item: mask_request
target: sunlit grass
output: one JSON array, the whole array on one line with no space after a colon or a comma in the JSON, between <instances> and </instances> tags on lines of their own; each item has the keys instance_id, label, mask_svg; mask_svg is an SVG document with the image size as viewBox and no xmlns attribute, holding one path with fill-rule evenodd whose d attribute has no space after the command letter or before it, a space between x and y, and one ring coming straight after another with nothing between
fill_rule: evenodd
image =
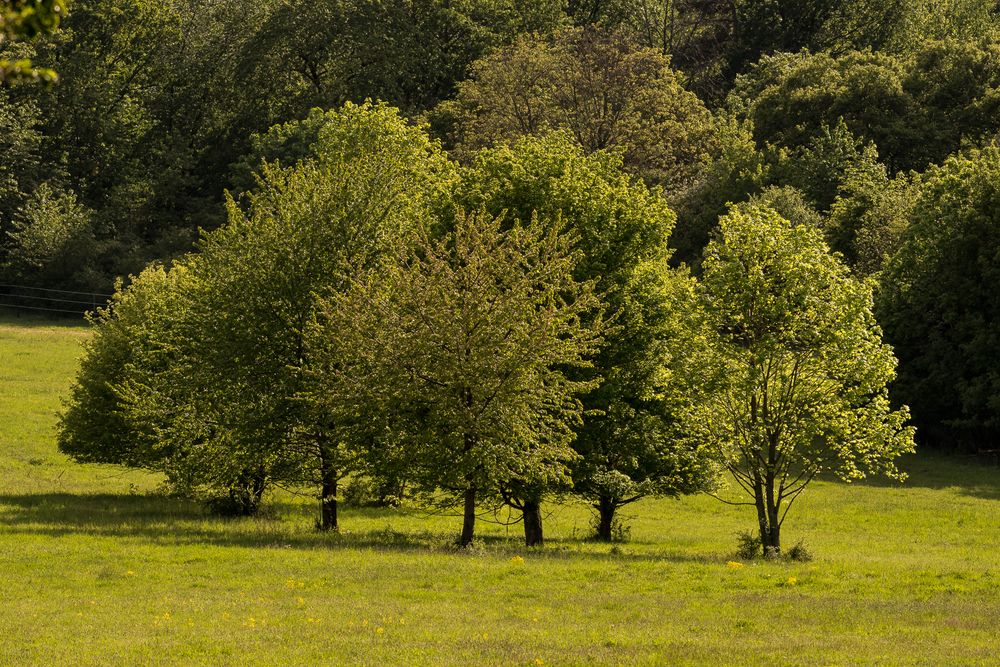
<instances>
[{"instance_id":1,"label":"sunlit grass","mask_svg":"<svg viewBox=\"0 0 1000 667\"><path fill-rule=\"evenodd\" d=\"M588 541L589 511L579 504L549 505L544 551L523 549L519 525L480 524L481 547L465 554L451 547L461 519L415 508L343 510L341 535L321 535L314 530L315 502L285 492L274 494L260 519L226 520L209 517L196 505L161 495L154 475L105 466L77 466L55 451L54 418L72 375L86 329L5 319L0 321L0 664L131 664L142 663L267 664L689 664L996 664L1000 607L1000 470L922 455L906 461L912 477L906 485L815 483L792 512L784 538L789 545L802 538L817 558L809 563L736 562L735 532L753 526L749 512L703 497L643 502L627 509L632 539L614 547Z\"/></svg>"}]
</instances>

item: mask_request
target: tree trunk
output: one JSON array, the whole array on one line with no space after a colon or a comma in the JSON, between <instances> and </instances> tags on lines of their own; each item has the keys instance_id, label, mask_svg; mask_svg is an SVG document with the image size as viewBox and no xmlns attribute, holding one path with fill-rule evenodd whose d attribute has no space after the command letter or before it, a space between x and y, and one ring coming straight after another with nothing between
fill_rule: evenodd
<instances>
[{"instance_id":1,"label":"tree trunk","mask_svg":"<svg viewBox=\"0 0 1000 667\"><path fill-rule=\"evenodd\" d=\"M777 504L772 501L773 496L773 492L768 495L768 511L769 535L766 541L762 540L765 553L765 555L776 556L781 553L779 511Z\"/></svg>"},{"instance_id":2,"label":"tree trunk","mask_svg":"<svg viewBox=\"0 0 1000 667\"><path fill-rule=\"evenodd\" d=\"M525 543L527 547L543 546L543 533L542 518L540 504L540 500L536 499L529 499L524 501L522 510L525 536Z\"/></svg>"},{"instance_id":3,"label":"tree trunk","mask_svg":"<svg viewBox=\"0 0 1000 667\"><path fill-rule=\"evenodd\" d=\"M338 522L338 502L337 498L338 488L338 480L336 474L331 467L324 465L321 472L322 476L321 487L321 516L320 529L324 531L336 531L339 529Z\"/></svg>"},{"instance_id":4,"label":"tree trunk","mask_svg":"<svg viewBox=\"0 0 1000 667\"><path fill-rule=\"evenodd\" d=\"M338 482L337 471L333 468L328 451L325 444L321 442L319 448L319 458L321 482L320 500L321 504L321 517L319 528L324 531L338 531L338 506L337 502Z\"/></svg>"},{"instance_id":5,"label":"tree trunk","mask_svg":"<svg viewBox=\"0 0 1000 667\"><path fill-rule=\"evenodd\" d=\"M776 504L774 490L770 480L766 480L756 477L754 484L755 505L758 513L759 535L764 556L778 556L781 550L780 535L779 509Z\"/></svg>"},{"instance_id":6,"label":"tree trunk","mask_svg":"<svg viewBox=\"0 0 1000 667\"><path fill-rule=\"evenodd\" d=\"M768 513L764 495L763 480L757 475L755 475L754 484L754 490L755 506L757 511L759 532L760 541L765 551L770 539L770 531L768 523Z\"/></svg>"},{"instance_id":7,"label":"tree trunk","mask_svg":"<svg viewBox=\"0 0 1000 667\"><path fill-rule=\"evenodd\" d=\"M460 546L465 547L469 546L472 542L474 538L475 523L476 489L473 485L466 489L464 499L464 514L463 527L460 539Z\"/></svg>"},{"instance_id":8,"label":"tree trunk","mask_svg":"<svg viewBox=\"0 0 1000 667\"><path fill-rule=\"evenodd\" d=\"M612 534L613 522L617 506L613 498L606 496L600 496L597 508L599 512L599 521L598 525L597 538L602 541L610 542L613 538Z\"/></svg>"}]
</instances>

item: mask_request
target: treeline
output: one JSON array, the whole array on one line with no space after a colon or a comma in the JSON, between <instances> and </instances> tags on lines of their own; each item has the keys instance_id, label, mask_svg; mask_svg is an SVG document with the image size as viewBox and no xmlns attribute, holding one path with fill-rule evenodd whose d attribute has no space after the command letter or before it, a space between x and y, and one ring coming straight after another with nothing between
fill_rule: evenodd
<instances>
[{"instance_id":1,"label":"treeline","mask_svg":"<svg viewBox=\"0 0 1000 667\"><path fill-rule=\"evenodd\" d=\"M259 143L281 158L263 164L255 187L240 200L227 199L228 222L202 237L197 252L142 272L101 311L60 429L60 448L79 460L118 463L164 472L173 487L234 513L254 514L267 488L277 485L313 486L321 500L320 528L336 529L339 486L344 477L368 479L382 497L414 493L428 502L465 507L461 545L473 542L477 510L508 505L522 516L528 546L542 544L542 501L573 493L595 506L597 536L612 539L618 508L644 497L714 490L723 471L731 473L757 511L761 547L778 553L784 515L815 474L831 472L849 480L876 474L898 475L892 461L914 447L906 409L892 410L887 390L896 362L872 315L872 285L853 277L814 228L793 224L763 205L735 205L704 252L701 279L671 265L668 240L675 217L660 194L626 173L617 152L587 152L565 131L480 150L469 165L455 163L423 132L387 105L350 105L272 129Z\"/></svg>"},{"instance_id":2,"label":"treeline","mask_svg":"<svg viewBox=\"0 0 1000 667\"><path fill-rule=\"evenodd\" d=\"M479 149L558 129L567 130L585 151L620 150L626 170L661 192L678 218L671 239L675 259L699 271L704 248L728 204L750 201L771 206L795 222L817 227L858 276L874 276L883 287L879 318L901 359L898 402L910 404L923 440L947 448L988 448L998 432L991 339L996 306L991 300L992 232L955 219L957 238L935 237L934 263L885 270L906 243L927 245L937 181L953 171L991 169L979 149L990 150L1000 125L997 107L1000 58L997 8L984 0L813 0L790 2L651 0L479 0L221 1L76 0L54 35L45 13L26 6L7 17L8 38L0 47L8 84L0 89L0 267L8 284L104 293L118 276L137 275L150 261L166 261L190 251L200 229L214 230L226 220L223 193L249 190L261 159L301 157L302 146L279 157L262 139L270 128L349 101L385 100L411 119L424 119L452 156L467 163ZM30 58L36 79L58 72L59 84L41 87L18 69ZM913 290L909 271L918 271L928 290ZM943 166L950 156L977 166ZM38 5L59 15L64 3ZM33 41L9 39L17 34L39 36Z\"/></svg>"},{"instance_id":3,"label":"treeline","mask_svg":"<svg viewBox=\"0 0 1000 667\"><path fill-rule=\"evenodd\" d=\"M620 291L648 250L706 279L711 239L723 242L721 222L737 206L769 210L820 235L856 278L874 286L876 319L900 360L892 401L909 407L923 442L966 451L991 447L998 434L996 330L997 155L1000 16L987 0L806 0L802 1L572 0L318 0L170 0L75 0L55 33L49 24L16 23L31 12L9 13L0 61L12 74L0 88L0 270L9 284L97 292L108 292L119 276L139 276L151 262L187 266L191 249L227 232L235 214L264 217L281 169L318 160L331 111L372 98L397 107L411 128L426 122L431 139L419 138L455 172L483 171L482 185L440 186L427 243L437 242L459 219L483 222L482 213L504 221L560 218L579 235L584 259L574 279L595 281L611 326L625 327ZM507 190L488 180L518 175L517 151L533 152L538 176L560 181L558 155L571 156L573 188ZM582 448L601 420L587 414L613 414L610 404L585 409L574 441ZM614 381L598 357L592 374L604 382L583 396L611 394ZM641 186L643 205L609 192ZM635 247L605 240L588 251L586 244L621 232ZM645 454L610 457L641 463ZM60 78L54 85L38 84L52 72ZM623 443L633 437L608 427Z\"/></svg>"}]
</instances>

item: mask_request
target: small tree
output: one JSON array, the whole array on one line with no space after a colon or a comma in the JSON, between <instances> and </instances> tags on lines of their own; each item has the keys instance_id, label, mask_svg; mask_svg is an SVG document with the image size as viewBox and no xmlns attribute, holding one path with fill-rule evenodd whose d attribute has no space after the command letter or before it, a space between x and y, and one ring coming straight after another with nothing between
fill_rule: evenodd
<instances>
[{"instance_id":1,"label":"small tree","mask_svg":"<svg viewBox=\"0 0 1000 667\"><path fill-rule=\"evenodd\" d=\"M600 319L589 315L602 307L591 282L578 282L572 277L576 256L569 238L555 225L537 218L504 231L501 218L478 214L458 217L453 232L436 242L424 236L414 251L385 272L369 272L345 294L328 297L312 339L311 352L318 364L311 400L332 414L360 415L384 422L383 437L400 443L418 484L427 492L443 490L448 498L460 498L465 508L460 544L466 546L473 542L477 502L512 478L538 484L567 477L574 427L580 420L583 408L577 396L595 386L593 381L573 381L562 369L585 365L599 343Z\"/></svg>"},{"instance_id":2,"label":"small tree","mask_svg":"<svg viewBox=\"0 0 1000 667\"><path fill-rule=\"evenodd\" d=\"M893 379L896 361L872 315L872 284L853 279L845 266L828 252L819 229L792 225L769 209L747 206L735 209L720 221L719 234L707 247L701 291L711 335L708 348L712 359L705 400L692 402L689 427L699 440L711 444L726 462L736 484L752 499L742 503L756 508L761 541L768 553L780 552L780 529L793 502L817 474L830 470L846 481L881 473L901 479L893 460L913 450L913 429L905 425L908 409L891 410L886 386Z\"/></svg>"}]
</instances>

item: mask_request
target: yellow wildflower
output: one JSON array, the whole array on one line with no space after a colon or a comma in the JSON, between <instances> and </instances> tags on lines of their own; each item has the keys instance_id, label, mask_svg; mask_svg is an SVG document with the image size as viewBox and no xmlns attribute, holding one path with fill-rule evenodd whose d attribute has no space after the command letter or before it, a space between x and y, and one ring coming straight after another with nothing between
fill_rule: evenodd
<instances>
[{"instance_id":1,"label":"yellow wildflower","mask_svg":"<svg viewBox=\"0 0 1000 667\"><path fill-rule=\"evenodd\" d=\"M744 568L744 564L740 562L736 561L730 561L726 564L728 568L736 570Z\"/></svg>"}]
</instances>

